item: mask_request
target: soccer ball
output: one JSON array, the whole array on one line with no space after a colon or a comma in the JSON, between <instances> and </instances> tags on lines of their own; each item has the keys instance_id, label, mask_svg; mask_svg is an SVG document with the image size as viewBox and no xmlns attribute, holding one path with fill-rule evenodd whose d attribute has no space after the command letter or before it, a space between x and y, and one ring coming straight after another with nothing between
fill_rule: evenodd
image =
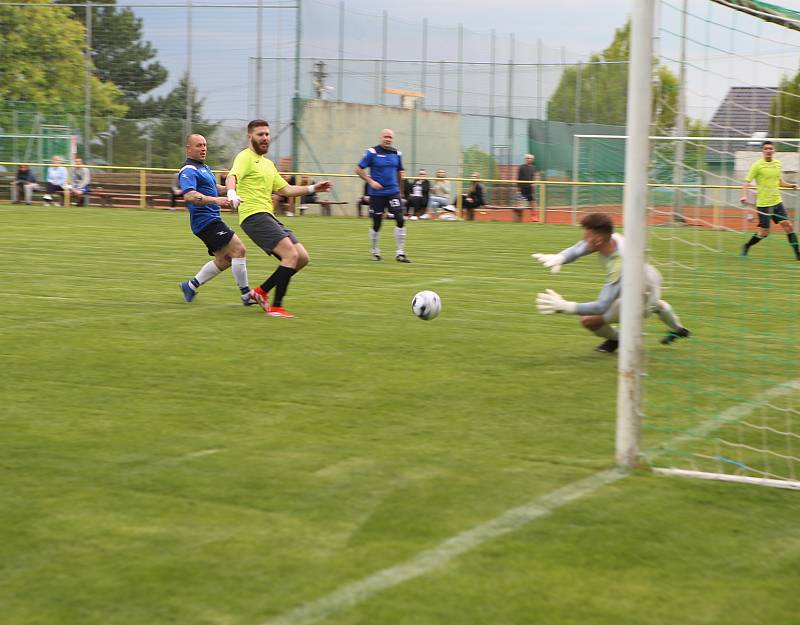
<instances>
[{"instance_id":1,"label":"soccer ball","mask_svg":"<svg viewBox=\"0 0 800 625\"><path fill-rule=\"evenodd\" d=\"M429 290L425 290L416 294L412 300L412 310L416 316L424 320L430 320L436 318L439 314L441 310L441 301L438 294Z\"/></svg>"}]
</instances>

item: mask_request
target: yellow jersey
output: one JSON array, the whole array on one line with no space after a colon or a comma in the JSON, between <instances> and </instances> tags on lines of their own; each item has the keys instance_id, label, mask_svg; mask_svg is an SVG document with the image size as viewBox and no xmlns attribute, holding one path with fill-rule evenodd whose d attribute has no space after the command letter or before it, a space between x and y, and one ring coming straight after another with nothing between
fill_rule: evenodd
<instances>
[{"instance_id":1,"label":"yellow jersey","mask_svg":"<svg viewBox=\"0 0 800 625\"><path fill-rule=\"evenodd\" d=\"M263 155L259 155L251 148L246 148L237 154L229 173L236 177L237 183L236 190L242 201L239 207L239 219L240 225L248 216L261 212L266 212L274 215L274 207L272 201L272 193L279 191L288 185L278 172L273 162Z\"/></svg>"},{"instance_id":2,"label":"yellow jersey","mask_svg":"<svg viewBox=\"0 0 800 625\"><path fill-rule=\"evenodd\" d=\"M773 159L769 162L762 158L752 164L746 177L747 182L756 182L757 192L756 207L768 207L776 205L782 202L781 196L779 190L782 173L782 166L779 160Z\"/></svg>"}]
</instances>

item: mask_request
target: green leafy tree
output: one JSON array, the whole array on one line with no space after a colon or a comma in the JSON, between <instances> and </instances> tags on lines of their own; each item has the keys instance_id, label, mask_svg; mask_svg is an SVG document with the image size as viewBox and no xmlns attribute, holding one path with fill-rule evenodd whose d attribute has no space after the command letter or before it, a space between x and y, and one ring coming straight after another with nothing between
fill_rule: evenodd
<instances>
[{"instance_id":1,"label":"green leafy tree","mask_svg":"<svg viewBox=\"0 0 800 625\"><path fill-rule=\"evenodd\" d=\"M463 152L463 172L462 177L467 178L474 172L479 172L482 178L492 179L497 177L497 164L495 159L489 154L483 151L476 145L472 145Z\"/></svg>"},{"instance_id":2,"label":"green leafy tree","mask_svg":"<svg viewBox=\"0 0 800 625\"><path fill-rule=\"evenodd\" d=\"M130 8L120 8L115 6L117 0L95 0L95 7L92 12L92 58L94 66L94 73L100 80L116 84L123 94L124 100L128 107L128 118L150 117L155 112L147 109L140 99L146 94L164 83L168 74L166 69L154 59L158 53L149 42L143 41L142 20L136 16ZM86 9L82 7L71 7L75 19L82 24L86 24ZM74 0L59 0L60 3L72 3Z\"/></svg>"},{"instance_id":3,"label":"green leafy tree","mask_svg":"<svg viewBox=\"0 0 800 625\"><path fill-rule=\"evenodd\" d=\"M144 120L119 120L114 123L114 135L106 139L113 141L113 159L115 163L136 166L149 164L154 167L176 168L185 158L185 121L187 90L187 80L185 75L176 86L165 96L146 100L143 105L159 112L159 116ZM204 100L198 97L196 86L190 86L189 95L192 99L192 132L204 134L211 143L214 133L220 124L205 120L202 112ZM220 163L221 154L217 153L214 165Z\"/></svg>"},{"instance_id":4,"label":"green leafy tree","mask_svg":"<svg viewBox=\"0 0 800 625\"><path fill-rule=\"evenodd\" d=\"M559 84L548 103L548 118L553 121L573 123L593 123L624 126L626 119L628 67L627 61L630 55L630 20L621 28L616 30L612 43L601 54L593 54L590 58L590 63L566 68L563 73ZM678 79L667 67L657 67L653 106L655 129L658 134L664 134L674 126L678 95ZM578 86L580 86L580 103L578 99Z\"/></svg>"},{"instance_id":5,"label":"green leafy tree","mask_svg":"<svg viewBox=\"0 0 800 625\"><path fill-rule=\"evenodd\" d=\"M45 115L59 116L83 110L85 98L84 82L85 70L85 29L80 23L70 18L70 9L58 7L37 8L33 7L8 6L0 8L0 101L32 103ZM124 115L127 109L120 90L113 83L92 75L91 80L91 102L93 115ZM8 120L0 120L4 127L9 127ZM30 4L43 4L41 0Z\"/></svg>"},{"instance_id":6,"label":"green leafy tree","mask_svg":"<svg viewBox=\"0 0 800 625\"><path fill-rule=\"evenodd\" d=\"M770 135L777 137L797 137L800 132L800 71L792 77L787 75L780 80L779 92L773 100L771 106Z\"/></svg>"}]
</instances>

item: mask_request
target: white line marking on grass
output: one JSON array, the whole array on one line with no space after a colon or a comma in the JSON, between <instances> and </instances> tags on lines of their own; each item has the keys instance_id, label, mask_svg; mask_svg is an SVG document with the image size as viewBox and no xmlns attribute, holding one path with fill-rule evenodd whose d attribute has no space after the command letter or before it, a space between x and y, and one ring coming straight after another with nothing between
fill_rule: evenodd
<instances>
[{"instance_id":1,"label":"white line marking on grass","mask_svg":"<svg viewBox=\"0 0 800 625\"><path fill-rule=\"evenodd\" d=\"M625 473L615 469L601 472L537 498L522 506L509 510L493 520L451 537L435 547L422 552L408 561L382 570L361 580L346 585L327 595L298 607L263 623L263 625L306 625L316 622L344 609L355 605L383 590L390 588L439 568L455 558L478 547L488 541L516 530L568 503L594 492L604 486L625 477Z\"/></svg>"},{"instance_id":2,"label":"white line marking on grass","mask_svg":"<svg viewBox=\"0 0 800 625\"><path fill-rule=\"evenodd\" d=\"M596 474L558 489L535 499L524 505L510 510L486 523L460 533L400 564L384 569L266 621L261 625L310 625L345 609L356 605L382 591L438 569L455 558L474 549L495 538L513 532L571 502L592 493L625 477L629 474L614 468ZM773 386L751 400L731 407L702 423L691 431L695 434L709 434L718 427L730 422L742 419L769 400L800 388L800 378ZM664 445L677 444L694 436L688 433L673 437ZM660 455L657 451L651 454L650 459Z\"/></svg>"}]
</instances>

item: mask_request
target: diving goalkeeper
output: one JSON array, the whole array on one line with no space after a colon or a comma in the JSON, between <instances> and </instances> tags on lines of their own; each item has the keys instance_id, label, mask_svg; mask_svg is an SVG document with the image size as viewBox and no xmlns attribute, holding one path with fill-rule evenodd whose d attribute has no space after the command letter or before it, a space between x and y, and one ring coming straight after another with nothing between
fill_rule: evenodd
<instances>
[{"instance_id":1,"label":"diving goalkeeper","mask_svg":"<svg viewBox=\"0 0 800 625\"><path fill-rule=\"evenodd\" d=\"M607 214L595 213L584 216L581 222L584 233L581 241L557 254L532 254L535 258L553 273L557 273L563 265L595 252L607 273L607 279L596 300L591 302L579 303L564 300L558 293L550 289L537 295L537 308L541 314L565 313L581 315L581 324L588 330L606 340L595 348L597 352L614 353L619 345L618 331L612 324L619 321L622 280L622 256L624 248L624 237L614 232L613 222ZM678 339L690 337L690 331L683 326L669 304L660 298L661 284L661 275L651 264L645 264L645 287L646 293L645 316L653 312L669 327L669 332L661 339L661 344L669 344Z\"/></svg>"}]
</instances>

